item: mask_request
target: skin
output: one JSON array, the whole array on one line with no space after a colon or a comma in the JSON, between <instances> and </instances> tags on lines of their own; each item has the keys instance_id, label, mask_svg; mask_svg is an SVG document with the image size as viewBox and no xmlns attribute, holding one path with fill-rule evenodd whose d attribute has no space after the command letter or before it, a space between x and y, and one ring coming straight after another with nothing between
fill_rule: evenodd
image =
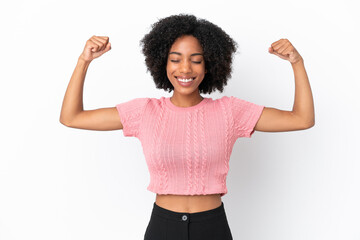
<instances>
[{"instance_id":1,"label":"skin","mask_svg":"<svg viewBox=\"0 0 360 240\"><path fill-rule=\"evenodd\" d=\"M186 35L177 39L173 44L169 51L169 52L166 70L167 72L167 76L174 88L173 95L170 99L173 104L180 107L189 107L197 104L202 101L203 97L200 95L198 87L204 78L206 73L204 57L202 56L203 52L202 48L198 40L194 37L190 35ZM176 77L181 76L187 78L196 77L190 86L186 87L180 85Z\"/></svg>"},{"instance_id":2,"label":"skin","mask_svg":"<svg viewBox=\"0 0 360 240\"><path fill-rule=\"evenodd\" d=\"M278 132L302 130L308 129L315 125L315 116L313 98L310 83L306 72L303 58L289 40L284 38L272 43L268 50L269 53L275 55L284 60L289 61L293 70L295 82L295 96L293 106L291 111L276 109L278 108L265 107L254 129L257 131L268 132Z\"/></svg>"},{"instance_id":3,"label":"skin","mask_svg":"<svg viewBox=\"0 0 360 240\"><path fill-rule=\"evenodd\" d=\"M99 131L124 129L120 117L115 107L102 108L98 109L88 110L83 110L83 88L87 70L91 62L111 49L111 45L107 36L94 36L87 41L83 51L79 57L66 91L63 101L60 117L60 122L67 127ZM293 69L295 81L295 97L292 111L278 109L269 107L265 107L255 127L255 131L270 132L277 132L301 130L311 128L315 123L315 119L313 99L309 81L305 68L303 59L288 39L281 39L271 44L267 52L275 55L284 60L289 61ZM183 36L175 41L169 52L176 52L181 54L169 54L168 61L166 69L168 78L174 87L174 92L171 100L174 105L181 107L189 107L198 104L204 98L199 95L198 87L206 74L206 67L201 55L190 56L195 53L202 53L202 49L197 39L191 36ZM160 195L156 194L156 203L163 208L178 212L187 212L191 213L209 210L217 207L221 205L221 201L220 194L187 196L185 195ZM196 76L195 82L189 87L182 87L177 81L175 77L179 75L192 76Z\"/></svg>"}]
</instances>

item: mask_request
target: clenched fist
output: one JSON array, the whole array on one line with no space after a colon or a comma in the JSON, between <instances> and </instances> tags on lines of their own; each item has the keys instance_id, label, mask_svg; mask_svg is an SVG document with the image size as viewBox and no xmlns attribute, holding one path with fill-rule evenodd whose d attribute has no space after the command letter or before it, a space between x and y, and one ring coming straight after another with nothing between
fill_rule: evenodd
<instances>
[{"instance_id":1,"label":"clenched fist","mask_svg":"<svg viewBox=\"0 0 360 240\"><path fill-rule=\"evenodd\" d=\"M291 43L288 39L281 39L271 44L271 47L268 48L269 53L276 55L281 58L285 60L287 60L292 64L296 63L302 60L303 60L300 54L299 53Z\"/></svg>"},{"instance_id":2,"label":"clenched fist","mask_svg":"<svg viewBox=\"0 0 360 240\"><path fill-rule=\"evenodd\" d=\"M111 45L109 41L109 37L105 36L97 36L93 35L89 40L87 40L86 44L82 53L79 58L83 59L85 61L90 62L94 59L100 56L111 49Z\"/></svg>"}]
</instances>

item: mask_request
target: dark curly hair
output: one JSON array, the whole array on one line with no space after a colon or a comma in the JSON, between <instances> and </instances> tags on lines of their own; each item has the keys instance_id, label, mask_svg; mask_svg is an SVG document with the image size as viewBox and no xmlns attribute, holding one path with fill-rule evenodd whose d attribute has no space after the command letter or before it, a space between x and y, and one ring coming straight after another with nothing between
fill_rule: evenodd
<instances>
[{"instance_id":1,"label":"dark curly hair","mask_svg":"<svg viewBox=\"0 0 360 240\"><path fill-rule=\"evenodd\" d=\"M151 25L152 28L150 32L144 36L140 43L142 46L142 52L145 56L145 63L153 78L157 88L170 92L174 89L166 74L166 68L169 50L176 39L184 35L191 35L198 39L203 49L205 64L207 71L203 80L199 86L199 93L210 93L217 89L221 92L223 92L224 85L227 85L227 80L231 77L232 67L232 57L237 48L237 43L224 31L216 25L204 19L197 19L194 15L184 14L179 14L160 19L159 21Z\"/></svg>"}]
</instances>

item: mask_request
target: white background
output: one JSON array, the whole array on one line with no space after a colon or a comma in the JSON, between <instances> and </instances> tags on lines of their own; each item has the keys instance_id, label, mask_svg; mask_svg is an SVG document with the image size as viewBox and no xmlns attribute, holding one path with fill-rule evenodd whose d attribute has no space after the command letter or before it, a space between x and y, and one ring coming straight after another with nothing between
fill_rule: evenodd
<instances>
[{"instance_id":1,"label":"white background","mask_svg":"<svg viewBox=\"0 0 360 240\"><path fill-rule=\"evenodd\" d=\"M73 70L86 42L92 35L109 36L113 49L91 63L86 76L83 99L85 110L107 107L138 97L167 97L173 95L157 88L145 66L139 43L140 39L150 30L150 26L160 18L180 13L190 13L215 23L227 32L239 45L233 67L233 75L223 93L218 92L203 96L215 99L225 95L239 97L255 103L284 110L292 110L294 95L294 77L290 63L267 52L270 44L282 38L288 38L304 59L314 98L316 121L315 127L302 131L282 132L255 132L252 138L239 138L233 147L227 184L229 192L222 198L234 240L360 240L360 211L359 96L360 17L354 1L278 1L143 1L0 1L1 48L0 71L1 136L0 167L0 240L19 240L28 239L45 240L142 239L151 214L155 194L146 190L149 182L149 175L139 139L124 137L122 131L95 131L67 128L59 122L62 101Z\"/></svg>"}]
</instances>

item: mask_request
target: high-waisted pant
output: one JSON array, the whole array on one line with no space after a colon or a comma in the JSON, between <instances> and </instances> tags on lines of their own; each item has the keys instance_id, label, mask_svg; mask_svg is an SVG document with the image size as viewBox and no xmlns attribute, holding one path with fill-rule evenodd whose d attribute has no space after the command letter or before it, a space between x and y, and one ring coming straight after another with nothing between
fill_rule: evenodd
<instances>
[{"instance_id":1,"label":"high-waisted pant","mask_svg":"<svg viewBox=\"0 0 360 240\"><path fill-rule=\"evenodd\" d=\"M151 216L144 235L144 240L233 240L232 235L228 223L224 207L223 201L220 206L214 209L195 213L179 212L174 212L159 206L154 202Z\"/></svg>"}]
</instances>

